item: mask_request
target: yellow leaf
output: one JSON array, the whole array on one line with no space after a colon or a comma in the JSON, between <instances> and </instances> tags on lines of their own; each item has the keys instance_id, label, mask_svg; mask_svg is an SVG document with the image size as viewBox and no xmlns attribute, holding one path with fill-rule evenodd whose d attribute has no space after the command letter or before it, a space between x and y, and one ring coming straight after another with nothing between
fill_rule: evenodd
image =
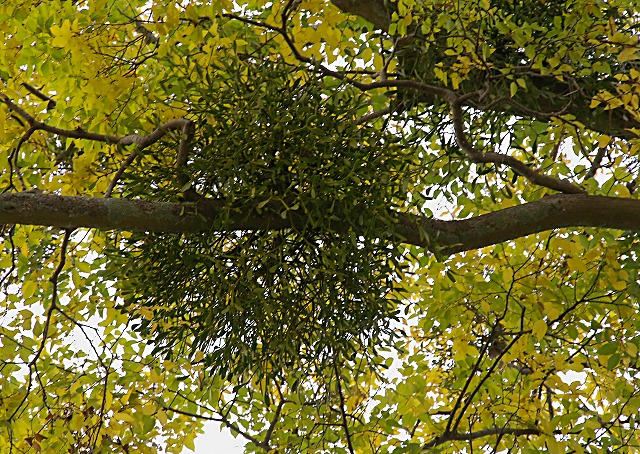
<instances>
[{"instance_id":1,"label":"yellow leaf","mask_svg":"<svg viewBox=\"0 0 640 454\"><path fill-rule=\"evenodd\" d=\"M74 430L76 431L81 429L85 424L85 417L81 414L83 413L77 413L73 415L71 420L68 424L70 429Z\"/></svg>"},{"instance_id":2,"label":"yellow leaf","mask_svg":"<svg viewBox=\"0 0 640 454\"><path fill-rule=\"evenodd\" d=\"M36 290L38 285L36 281L30 281L28 280L23 283L22 288L22 295L25 299L30 297L34 294Z\"/></svg>"},{"instance_id":3,"label":"yellow leaf","mask_svg":"<svg viewBox=\"0 0 640 454\"><path fill-rule=\"evenodd\" d=\"M361 57L365 63L369 63L372 59L373 57L373 51L370 49L372 48L365 48L362 53L361 56Z\"/></svg>"},{"instance_id":4,"label":"yellow leaf","mask_svg":"<svg viewBox=\"0 0 640 454\"><path fill-rule=\"evenodd\" d=\"M113 400L113 396L111 392L107 391L106 390L104 397L104 409L107 410L111 409L112 402Z\"/></svg>"},{"instance_id":5,"label":"yellow leaf","mask_svg":"<svg viewBox=\"0 0 640 454\"><path fill-rule=\"evenodd\" d=\"M604 148L609 144L610 140L611 140L609 136L605 135L601 135L596 138L597 143L600 148Z\"/></svg>"},{"instance_id":6,"label":"yellow leaf","mask_svg":"<svg viewBox=\"0 0 640 454\"><path fill-rule=\"evenodd\" d=\"M113 417L113 420L127 422L133 422L136 420L130 414L123 412L118 412L120 413L116 413Z\"/></svg>"},{"instance_id":7,"label":"yellow leaf","mask_svg":"<svg viewBox=\"0 0 640 454\"><path fill-rule=\"evenodd\" d=\"M617 58L620 63L623 63L627 61L640 59L640 54L637 53L638 49L634 47L626 47L618 54Z\"/></svg>"},{"instance_id":8,"label":"yellow leaf","mask_svg":"<svg viewBox=\"0 0 640 454\"><path fill-rule=\"evenodd\" d=\"M623 281L612 282L612 287L616 290L620 291L626 289L627 286L625 282Z\"/></svg>"},{"instance_id":9,"label":"yellow leaf","mask_svg":"<svg viewBox=\"0 0 640 454\"><path fill-rule=\"evenodd\" d=\"M547 331L548 326L545 320L541 319L534 323L532 330L532 334L536 337L538 341L542 340L542 339L545 335Z\"/></svg>"},{"instance_id":10,"label":"yellow leaf","mask_svg":"<svg viewBox=\"0 0 640 454\"><path fill-rule=\"evenodd\" d=\"M615 270L611 269L607 272L607 277L610 284L614 289L620 291L620 290L624 290L627 286L626 282L620 279L619 275L618 274Z\"/></svg>"},{"instance_id":11,"label":"yellow leaf","mask_svg":"<svg viewBox=\"0 0 640 454\"><path fill-rule=\"evenodd\" d=\"M622 184L618 184L613 186L612 189L613 190L615 195L619 197L628 197L632 196L627 186Z\"/></svg>"},{"instance_id":12,"label":"yellow leaf","mask_svg":"<svg viewBox=\"0 0 640 454\"><path fill-rule=\"evenodd\" d=\"M157 406L151 403L146 403L148 404L143 405L141 409L141 412L146 415L149 416L153 415L157 410Z\"/></svg>"},{"instance_id":13,"label":"yellow leaf","mask_svg":"<svg viewBox=\"0 0 640 454\"><path fill-rule=\"evenodd\" d=\"M557 441L553 436L549 436L548 438L547 436L547 442L548 452L551 454L559 453L564 452L563 450L562 452Z\"/></svg>"},{"instance_id":14,"label":"yellow leaf","mask_svg":"<svg viewBox=\"0 0 640 454\"><path fill-rule=\"evenodd\" d=\"M546 308L546 314L549 319L552 320L556 318L560 315L561 311L558 307L552 306L548 308Z\"/></svg>"},{"instance_id":15,"label":"yellow leaf","mask_svg":"<svg viewBox=\"0 0 640 454\"><path fill-rule=\"evenodd\" d=\"M595 248L588 250L583 256L583 260L588 263L593 261L598 257L601 255L601 251L596 248Z\"/></svg>"},{"instance_id":16,"label":"yellow leaf","mask_svg":"<svg viewBox=\"0 0 640 454\"><path fill-rule=\"evenodd\" d=\"M503 272L503 281L506 282L511 282L513 278L514 274L514 272L513 268L505 268Z\"/></svg>"},{"instance_id":17,"label":"yellow leaf","mask_svg":"<svg viewBox=\"0 0 640 454\"><path fill-rule=\"evenodd\" d=\"M571 257L567 259L567 264L570 271L573 272L577 271L582 273L586 272L586 267L584 263L580 258L575 257Z\"/></svg>"},{"instance_id":18,"label":"yellow leaf","mask_svg":"<svg viewBox=\"0 0 640 454\"><path fill-rule=\"evenodd\" d=\"M451 83L454 90L457 90L459 87L459 77L457 73L452 73L450 76Z\"/></svg>"},{"instance_id":19,"label":"yellow leaf","mask_svg":"<svg viewBox=\"0 0 640 454\"><path fill-rule=\"evenodd\" d=\"M176 27L179 21L179 12L175 7L171 7L167 9L166 16L166 26L170 29Z\"/></svg>"},{"instance_id":20,"label":"yellow leaf","mask_svg":"<svg viewBox=\"0 0 640 454\"><path fill-rule=\"evenodd\" d=\"M194 443L195 437L195 433L189 433L186 437L184 441L185 447L193 451L195 451L195 441Z\"/></svg>"},{"instance_id":21,"label":"yellow leaf","mask_svg":"<svg viewBox=\"0 0 640 454\"><path fill-rule=\"evenodd\" d=\"M54 38L50 44L54 47L60 47L64 48L67 47L72 37L74 32L78 30L78 20L76 19L72 24L69 20L65 20L62 24L62 26L53 25L50 30Z\"/></svg>"},{"instance_id":22,"label":"yellow leaf","mask_svg":"<svg viewBox=\"0 0 640 454\"><path fill-rule=\"evenodd\" d=\"M166 412L163 410L158 410L156 416L159 422L164 425L165 424L167 423L168 419Z\"/></svg>"}]
</instances>

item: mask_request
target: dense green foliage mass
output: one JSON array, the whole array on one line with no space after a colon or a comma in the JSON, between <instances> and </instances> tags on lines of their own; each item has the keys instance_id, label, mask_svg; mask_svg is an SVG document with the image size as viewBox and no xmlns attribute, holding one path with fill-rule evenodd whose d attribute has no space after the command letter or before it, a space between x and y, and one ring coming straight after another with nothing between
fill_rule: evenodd
<instances>
[{"instance_id":1,"label":"dense green foliage mass","mask_svg":"<svg viewBox=\"0 0 640 454\"><path fill-rule=\"evenodd\" d=\"M111 263L124 271L126 311L147 314L139 326L143 335L153 334L159 350L170 356L208 352L205 362L214 372L241 378L248 370L250 374L280 373L283 368L324 368L337 359L368 350L392 336L399 301L393 293L399 251L389 242L394 221L389 210L407 198L406 186L411 156L390 142L393 136L354 121L367 109L360 94L339 85L328 92L319 81L303 75L291 81L290 74L301 70L278 61L257 62L253 60L218 69L210 68L200 76L194 97L198 100L185 106L195 120L198 132L188 168L189 187L196 193L225 199L225 211L209 233L198 235L133 235L128 242L130 252ZM152 187L154 199L167 200L181 196L185 189L161 184L178 180L159 149L151 162L144 160L130 170L137 183L126 188L132 196L146 197ZM295 229L264 231L225 231L228 220L236 212L251 212L260 216L295 216L305 220Z\"/></svg>"}]
</instances>

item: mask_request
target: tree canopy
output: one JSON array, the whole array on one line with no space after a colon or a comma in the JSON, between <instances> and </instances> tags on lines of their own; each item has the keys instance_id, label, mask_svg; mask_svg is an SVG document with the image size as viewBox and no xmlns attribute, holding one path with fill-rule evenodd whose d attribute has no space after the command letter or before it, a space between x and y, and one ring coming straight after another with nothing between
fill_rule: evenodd
<instances>
[{"instance_id":1,"label":"tree canopy","mask_svg":"<svg viewBox=\"0 0 640 454\"><path fill-rule=\"evenodd\" d=\"M0 5L0 222L2 226L0 332L0 451L13 453L180 452L193 444L205 421L216 421L247 442L246 452L571 452L640 451L640 262L640 159L640 14L629 0L457 0L291 0L285 1L9 0Z\"/></svg>"}]
</instances>

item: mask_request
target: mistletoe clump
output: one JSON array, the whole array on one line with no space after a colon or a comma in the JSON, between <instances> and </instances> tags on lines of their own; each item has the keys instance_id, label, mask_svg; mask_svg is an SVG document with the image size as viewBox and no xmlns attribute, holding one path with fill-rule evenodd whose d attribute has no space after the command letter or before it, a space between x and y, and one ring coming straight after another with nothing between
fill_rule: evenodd
<instances>
[{"instance_id":1,"label":"mistletoe clump","mask_svg":"<svg viewBox=\"0 0 640 454\"><path fill-rule=\"evenodd\" d=\"M134 235L126 245L124 290L126 310L140 316L140 331L154 335L158 351L176 354L198 350L206 351L205 362L214 372L231 375L275 373L283 368L325 366L338 357L362 352L392 336L391 321L398 311L394 285L397 268L395 248L387 241L394 226L388 207L403 201L402 174L409 162L380 131L359 124L357 118L367 111L360 97L341 87L341 92L328 89L321 81L303 76L280 62L237 62L203 75L208 85L189 105L198 130L195 148L186 168L178 171L188 173L190 191L206 201L224 202L223 215L209 233L189 235ZM178 180L165 165L138 170L137 181L167 188L156 196L171 200L186 190L169 182ZM293 221L288 227L248 231L229 231L224 223L246 212Z\"/></svg>"}]
</instances>

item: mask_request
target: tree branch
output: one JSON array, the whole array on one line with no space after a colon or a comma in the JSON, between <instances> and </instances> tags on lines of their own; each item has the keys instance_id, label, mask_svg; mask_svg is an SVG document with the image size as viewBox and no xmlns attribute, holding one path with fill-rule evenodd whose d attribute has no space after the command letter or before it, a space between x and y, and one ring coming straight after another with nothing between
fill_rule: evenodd
<instances>
[{"instance_id":1,"label":"tree branch","mask_svg":"<svg viewBox=\"0 0 640 454\"><path fill-rule=\"evenodd\" d=\"M508 111L517 116L537 118L537 113L544 113L544 117L552 116L565 113L574 117L588 128L608 135L628 139L637 138L636 133L632 131L640 126L638 120L621 108L617 109L605 110L602 105L591 109L590 104L595 92L589 92L580 96L570 97L574 85L583 85L580 77L571 84L559 81L555 78L548 79L547 76L534 72L529 77L537 91L544 92L546 96L537 97L534 103L531 102L531 92L522 90L502 104L504 110L504 103L509 107ZM370 22L377 28L387 33L391 22L391 15L386 6L393 3L386 0L330 0L332 4L344 12L356 15ZM467 87L469 92L483 83L481 77L472 80ZM422 101L430 104L433 100L428 97ZM615 92L615 85L611 83L612 91ZM477 108L471 101L468 105ZM434 57L441 58L442 54Z\"/></svg>"},{"instance_id":2,"label":"tree branch","mask_svg":"<svg viewBox=\"0 0 640 454\"><path fill-rule=\"evenodd\" d=\"M343 392L341 384L341 378L340 373L338 369L337 364L334 363L333 367L336 375L336 381L338 394L340 402L340 411L342 419L342 425L344 430L347 443L348 450L350 454L354 454L354 450L351 439L351 434L350 434L345 406L345 401Z\"/></svg>"},{"instance_id":3,"label":"tree branch","mask_svg":"<svg viewBox=\"0 0 640 454\"><path fill-rule=\"evenodd\" d=\"M507 435L523 436L524 435L540 435L541 433L540 429L530 428L493 427L473 432L461 433L455 432L444 434L434 438L423 446L424 450L435 447L450 441L470 441L489 436L496 435L502 436Z\"/></svg>"},{"instance_id":4,"label":"tree branch","mask_svg":"<svg viewBox=\"0 0 640 454\"><path fill-rule=\"evenodd\" d=\"M362 124L375 119L379 118L388 114L392 112L392 107L390 105L382 109L368 113L358 118L356 121L357 124Z\"/></svg>"},{"instance_id":5,"label":"tree branch","mask_svg":"<svg viewBox=\"0 0 640 454\"><path fill-rule=\"evenodd\" d=\"M109 185L105 193L105 197L110 197L115 186L128 166L132 163L139 152L159 141L168 131L180 129L182 133L177 158L176 167L180 168L186 166L190 144L195 132L195 125L191 120L180 118L169 121L157 127L154 131L147 135L130 134L122 137L88 132L80 128L70 130L54 127L38 121L31 115L12 101L5 95L0 93L0 100L28 123L30 127L20 140L12 155L16 154L22 144L28 140L35 131L42 130L63 137L90 140L110 144L125 146L133 144L137 145L136 151L132 152L122 163ZM184 174L179 174L179 182L183 187L189 181ZM26 190L24 183L22 188Z\"/></svg>"},{"instance_id":6,"label":"tree branch","mask_svg":"<svg viewBox=\"0 0 640 454\"><path fill-rule=\"evenodd\" d=\"M491 163L499 165L507 165L515 172L524 177L533 183L557 191L570 194L577 194L584 193L584 190L565 180L560 179L541 174L536 170L529 167L521 161L509 155L493 152L483 152L475 148L466 137L462 115L463 114L461 104L458 101L451 103L451 117L454 128L456 140L460 148L469 158L473 163Z\"/></svg>"},{"instance_id":7,"label":"tree branch","mask_svg":"<svg viewBox=\"0 0 640 454\"><path fill-rule=\"evenodd\" d=\"M28 378L28 382L25 393L21 400L8 419L11 421L19 412L29 396L31 389L35 367L37 362L45 348L49 336L49 332L54 311L59 309L57 304L58 298L58 278L65 265L68 245L72 229L66 229L63 238L62 244L60 248L60 260L49 281L52 285L52 289L51 304L46 313L44 325L42 331L42 339L40 345L27 365L29 371Z\"/></svg>"},{"instance_id":8,"label":"tree branch","mask_svg":"<svg viewBox=\"0 0 640 454\"><path fill-rule=\"evenodd\" d=\"M48 102L47 106L47 110L52 110L56 105L56 101L50 97L46 95L40 90L28 83L24 82L21 84L31 93L43 101L47 101Z\"/></svg>"},{"instance_id":9,"label":"tree branch","mask_svg":"<svg viewBox=\"0 0 640 454\"><path fill-rule=\"evenodd\" d=\"M605 146L598 149L595 157L589 170L585 176L585 180L594 177L597 171L601 168L602 164L602 160L604 157L607 150Z\"/></svg>"},{"instance_id":10,"label":"tree branch","mask_svg":"<svg viewBox=\"0 0 640 454\"><path fill-rule=\"evenodd\" d=\"M17 105L5 95L0 93L0 99L14 112L24 119L30 126L34 130L43 130L63 137L79 139L86 139L111 144L116 144L127 145L135 142L120 143L120 141L129 137L122 138L115 136L88 132L81 129L68 130L48 125L37 120L23 109Z\"/></svg>"},{"instance_id":11,"label":"tree branch","mask_svg":"<svg viewBox=\"0 0 640 454\"><path fill-rule=\"evenodd\" d=\"M205 416L190 412L170 407L170 406L163 405L162 407L165 411L169 411L189 417L210 421L218 422L229 428L232 431L237 433L267 452L271 451L271 447L269 445L262 442L243 430L224 416L215 417Z\"/></svg>"},{"instance_id":12,"label":"tree branch","mask_svg":"<svg viewBox=\"0 0 640 454\"><path fill-rule=\"evenodd\" d=\"M253 210L227 212L223 200L204 199L196 203L172 203L137 200L82 197L67 197L45 194L15 193L0 195L0 224L21 224L49 226L63 228L96 228L102 230L112 230L185 233L210 232L212 225L216 225L223 214L229 218L225 222L225 230L264 230L303 229L308 224L304 214L297 211L287 211L283 219L279 214L268 214L268 203L263 214ZM393 212L397 221L392 231L393 241L430 248L446 255L501 243L528 235L562 227L596 227L640 231L640 200L579 194L559 194L531 202L463 220L446 221L413 214ZM337 221L329 227L338 231L346 227Z\"/></svg>"},{"instance_id":13,"label":"tree branch","mask_svg":"<svg viewBox=\"0 0 640 454\"><path fill-rule=\"evenodd\" d=\"M295 45L294 41L287 31L285 23L280 27L266 23L249 19L233 14L224 14L222 16L252 25L261 27L273 32L280 34L290 49L295 58L301 62L310 65L311 69L315 69L323 76L330 76L342 81L364 92L380 88L403 88L416 90L431 95L440 97L450 102L463 99L466 101L481 91L475 91L465 95L460 96L453 91L449 89L433 85L426 84L419 81L406 79L382 80L368 83L360 82L349 77L347 73L339 71L333 70L311 58L303 55Z\"/></svg>"},{"instance_id":14,"label":"tree branch","mask_svg":"<svg viewBox=\"0 0 640 454\"><path fill-rule=\"evenodd\" d=\"M175 119L161 125L150 134L142 136L137 134L133 134L122 137L110 135L89 132L79 128L71 130L51 126L37 120L23 109L14 103L5 94L0 94L0 99L14 112L27 121L32 130L42 130L60 136L69 138L90 140L109 144L113 144L125 146L135 144L137 145L139 150L143 149L157 142L168 130L181 128L190 121L186 119Z\"/></svg>"},{"instance_id":15,"label":"tree branch","mask_svg":"<svg viewBox=\"0 0 640 454\"><path fill-rule=\"evenodd\" d=\"M384 31L387 31L391 21L390 13L387 9L385 0L330 0L333 4L344 12L359 16L372 23L375 27Z\"/></svg>"},{"instance_id":16,"label":"tree branch","mask_svg":"<svg viewBox=\"0 0 640 454\"><path fill-rule=\"evenodd\" d=\"M110 197L115 186L128 166L132 163L140 151L161 139L169 130L182 129L182 135L178 151L176 168L186 165L189 147L192 138L195 132L195 127L192 121L182 118L169 121L161 125L151 133L145 136L141 136L136 134L126 136L120 139L119 145L137 144L137 149L128 156L123 162L110 183L105 193L105 197ZM184 185L183 178L180 178L181 185Z\"/></svg>"},{"instance_id":17,"label":"tree branch","mask_svg":"<svg viewBox=\"0 0 640 454\"><path fill-rule=\"evenodd\" d=\"M363 91L367 91L379 88L402 88L411 89L439 97L450 103L452 111L451 116L457 141L460 147L474 163L491 163L499 165L506 165L516 172L535 184L564 193L575 194L585 193L582 189L568 181L544 175L512 156L494 152L482 152L476 149L467 138L464 130L462 105L478 95L482 95L487 90L477 90L461 95L449 89L412 80L382 80L369 83L360 82L347 77L344 73L330 69L301 54L286 29L286 16L283 12L281 28L279 27L230 14L224 15L230 18L265 28L280 34L286 42L296 59L317 68L322 75L335 77ZM378 112L366 115L356 121L360 123L391 113L391 108L389 107ZM568 104L561 111L547 114L539 112L527 111L525 114L547 117L561 115L568 108ZM341 2L347 11L352 7L361 4L357 1Z\"/></svg>"},{"instance_id":18,"label":"tree branch","mask_svg":"<svg viewBox=\"0 0 640 454\"><path fill-rule=\"evenodd\" d=\"M269 446L275 427L280 417L283 408L287 401L281 397L281 399L277 406L272 419L265 435L263 443L267 446Z\"/></svg>"}]
</instances>

